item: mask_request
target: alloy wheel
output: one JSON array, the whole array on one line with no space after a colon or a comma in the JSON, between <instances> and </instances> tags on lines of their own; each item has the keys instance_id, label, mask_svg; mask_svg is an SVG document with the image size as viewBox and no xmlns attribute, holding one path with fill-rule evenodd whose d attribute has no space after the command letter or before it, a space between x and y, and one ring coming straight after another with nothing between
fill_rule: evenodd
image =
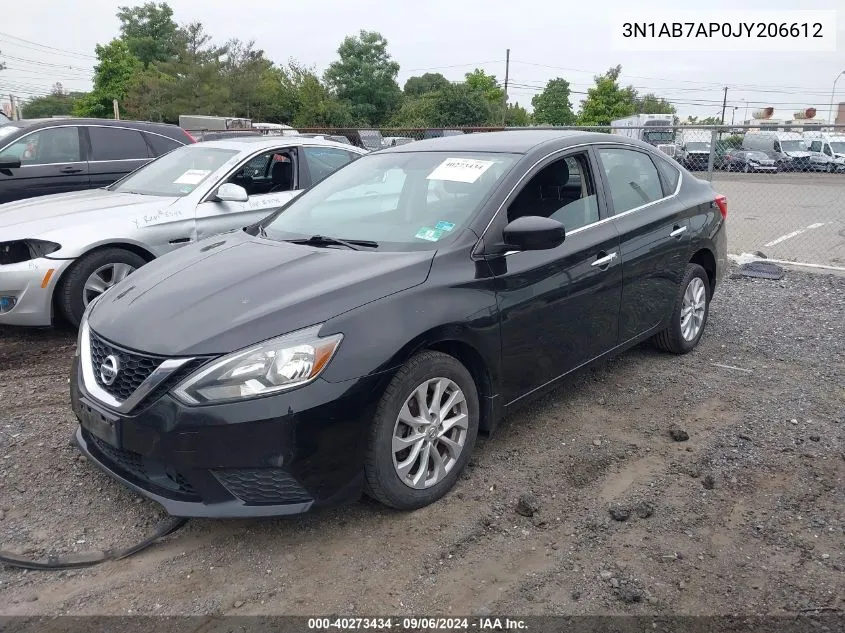
<instances>
[{"instance_id":1,"label":"alloy wheel","mask_svg":"<svg viewBox=\"0 0 845 633\"><path fill-rule=\"evenodd\" d=\"M136 270L135 267L125 263L111 263L97 268L88 278L85 283L83 290L83 305L87 307L88 304L98 296L110 288Z\"/></svg>"},{"instance_id":2,"label":"alloy wheel","mask_svg":"<svg viewBox=\"0 0 845 633\"><path fill-rule=\"evenodd\" d=\"M681 333L685 340L690 341L694 340L698 335L702 328L704 320L706 305L706 289L703 280L699 277L693 277L684 292L683 301L681 312Z\"/></svg>"},{"instance_id":3,"label":"alloy wheel","mask_svg":"<svg viewBox=\"0 0 845 633\"><path fill-rule=\"evenodd\" d=\"M455 382L447 378L438 377L427 380L416 387L403 404L395 422L392 443L393 462L396 473L404 485L416 489L427 489L437 484L454 468L464 448L467 439L469 418L467 401L464 394Z\"/></svg>"}]
</instances>

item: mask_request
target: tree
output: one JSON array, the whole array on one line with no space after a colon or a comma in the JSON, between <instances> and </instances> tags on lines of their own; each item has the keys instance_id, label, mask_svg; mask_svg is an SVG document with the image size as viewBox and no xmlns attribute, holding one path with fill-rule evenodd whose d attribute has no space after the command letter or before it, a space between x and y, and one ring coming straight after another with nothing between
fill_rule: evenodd
<instances>
[{"instance_id":1,"label":"tree","mask_svg":"<svg viewBox=\"0 0 845 633\"><path fill-rule=\"evenodd\" d=\"M346 37L337 50L340 59L329 66L325 74L326 82L340 100L347 103L353 116L363 123L377 125L385 121L398 106L401 98L401 92L396 80L400 65L393 60L387 51L387 40L378 33L361 30L359 35Z\"/></svg>"},{"instance_id":2,"label":"tree","mask_svg":"<svg viewBox=\"0 0 845 633\"><path fill-rule=\"evenodd\" d=\"M480 90L473 89L469 84L450 84L432 95L432 127L446 127L479 126L487 125L491 118L491 103Z\"/></svg>"},{"instance_id":3,"label":"tree","mask_svg":"<svg viewBox=\"0 0 845 633\"><path fill-rule=\"evenodd\" d=\"M604 75L594 77L596 85L588 90L588 95L583 103L579 117L579 124L591 126L607 126L613 120L630 116L636 112L636 91L630 86L622 89L618 83L618 78L621 72L621 65L609 69Z\"/></svg>"},{"instance_id":4,"label":"tree","mask_svg":"<svg viewBox=\"0 0 845 633\"><path fill-rule=\"evenodd\" d=\"M425 93L421 96L416 98L405 96L399 109L390 119L389 124L392 127L405 128L418 128L431 127L436 117L434 111L435 98L439 91Z\"/></svg>"},{"instance_id":5,"label":"tree","mask_svg":"<svg viewBox=\"0 0 845 633\"><path fill-rule=\"evenodd\" d=\"M536 95L532 98L533 116L535 123L539 125L552 125L556 126L575 125L576 116L572 109L570 98L570 83L559 77L547 82L543 92Z\"/></svg>"},{"instance_id":6,"label":"tree","mask_svg":"<svg viewBox=\"0 0 845 633\"><path fill-rule=\"evenodd\" d=\"M125 6L120 7L117 16L121 23L120 28L121 37L126 43L131 53L140 60L145 68L155 61L167 61L178 53L180 36L178 26L173 20L173 11L167 3L157 4L153 2L148 2L140 6L131 7Z\"/></svg>"},{"instance_id":7,"label":"tree","mask_svg":"<svg viewBox=\"0 0 845 633\"><path fill-rule=\"evenodd\" d=\"M699 125L721 125L722 122L720 117L710 116L699 120L697 116L693 116L689 115L685 123Z\"/></svg>"},{"instance_id":8,"label":"tree","mask_svg":"<svg viewBox=\"0 0 845 633\"><path fill-rule=\"evenodd\" d=\"M418 97L422 95L438 91L451 83L441 73L426 73L420 76L412 76L405 83L403 91L406 97Z\"/></svg>"},{"instance_id":9,"label":"tree","mask_svg":"<svg viewBox=\"0 0 845 633\"><path fill-rule=\"evenodd\" d=\"M296 62L291 60L286 68L280 71L283 88L291 94L293 99L295 114L292 124L296 128L306 127L348 127L356 122L347 104L338 101L321 81L312 68L305 67Z\"/></svg>"},{"instance_id":10,"label":"tree","mask_svg":"<svg viewBox=\"0 0 845 633\"><path fill-rule=\"evenodd\" d=\"M636 102L637 112L644 114L676 114L676 108L669 102L662 98L658 97L651 92L642 96L637 97Z\"/></svg>"},{"instance_id":11,"label":"tree","mask_svg":"<svg viewBox=\"0 0 845 633\"><path fill-rule=\"evenodd\" d=\"M532 120L531 116L526 109L517 104L508 104L505 119L505 125L509 127L525 127L530 125Z\"/></svg>"},{"instance_id":12,"label":"tree","mask_svg":"<svg viewBox=\"0 0 845 633\"><path fill-rule=\"evenodd\" d=\"M45 118L53 116L60 116L72 114L75 103L79 98L83 96L83 93L66 93L61 83L56 83L51 91L50 95L34 98L27 101L22 108L22 114L24 118Z\"/></svg>"},{"instance_id":13,"label":"tree","mask_svg":"<svg viewBox=\"0 0 845 633\"><path fill-rule=\"evenodd\" d=\"M111 118L113 114L112 101L116 98L120 103L128 93L133 77L140 69L140 62L129 50L128 45L122 40L116 39L104 46L98 44L95 50L99 62L94 68L93 90L75 104L74 113L80 116L86 116L100 118Z\"/></svg>"}]
</instances>

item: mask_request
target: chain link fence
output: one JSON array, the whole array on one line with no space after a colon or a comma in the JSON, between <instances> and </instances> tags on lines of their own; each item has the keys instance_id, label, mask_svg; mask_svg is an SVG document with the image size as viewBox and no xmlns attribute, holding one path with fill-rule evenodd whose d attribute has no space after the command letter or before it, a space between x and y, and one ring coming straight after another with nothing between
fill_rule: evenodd
<instances>
[{"instance_id":1,"label":"chain link fence","mask_svg":"<svg viewBox=\"0 0 845 633\"><path fill-rule=\"evenodd\" d=\"M845 126L779 124L774 121L754 126L717 126L629 127L613 129L606 127L527 128L479 127L455 128L313 128L284 131L288 134L324 137L358 146L372 151L429 138L513 129L565 129L619 134L649 142L683 166L698 178L710 181L716 191L727 196L729 208L729 252L734 255L761 254L771 259L845 268Z\"/></svg>"}]
</instances>

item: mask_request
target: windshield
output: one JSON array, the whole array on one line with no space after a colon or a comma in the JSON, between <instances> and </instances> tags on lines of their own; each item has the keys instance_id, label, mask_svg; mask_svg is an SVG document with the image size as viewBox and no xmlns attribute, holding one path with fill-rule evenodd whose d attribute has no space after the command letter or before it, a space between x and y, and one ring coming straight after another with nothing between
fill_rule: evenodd
<instances>
[{"instance_id":1,"label":"windshield","mask_svg":"<svg viewBox=\"0 0 845 633\"><path fill-rule=\"evenodd\" d=\"M829 144L833 152L838 154L841 153L845 153L845 142L830 142Z\"/></svg>"},{"instance_id":2,"label":"windshield","mask_svg":"<svg viewBox=\"0 0 845 633\"><path fill-rule=\"evenodd\" d=\"M518 155L499 153L476 153L408 152L403 153L371 154L349 164L299 196L264 225L267 238L281 240L300 239L318 235L349 240L377 241L379 251L430 250L458 233L470 220L502 178L518 159Z\"/></svg>"},{"instance_id":3,"label":"windshield","mask_svg":"<svg viewBox=\"0 0 845 633\"><path fill-rule=\"evenodd\" d=\"M205 147L197 144L179 148L146 165L108 188L113 191L157 196L182 197L190 193L231 158L237 155L239 151Z\"/></svg>"},{"instance_id":4,"label":"windshield","mask_svg":"<svg viewBox=\"0 0 845 633\"><path fill-rule=\"evenodd\" d=\"M756 152L752 151L746 153L746 157L750 159L760 160L769 159L768 155L762 152Z\"/></svg>"},{"instance_id":5,"label":"windshield","mask_svg":"<svg viewBox=\"0 0 845 633\"><path fill-rule=\"evenodd\" d=\"M780 143L782 152L806 151L806 146L803 140L781 140Z\"/></svg>"},{"instance_id":6,"label":"windshield","mask_svg":"<svg viewBox=\"0 0 845 633\"><path fill-rule=\"evenodd\" d=\"M12 134L21 129L16 126L9 124L0 124L0 139Z\"/></svg>"},{"instance_id":7,"label":"windshield","mask_svg":"<svg viewBox=\"0 0 845 633\"><path fill-rule=\"evenodd\" d=\"M707 151L709 152L711 145L709 142L690 142L686 144L687 151Z\"/></svg>"},{"instance_id":8,"label":"windshield","mask_svg":"<svg viewBox=\"0 0 845 633\"><path fill-rule=\"evenodd\" d=\"M661 142L672 142L674 139L674 133L670 130L663 131L644 131L644 140L648 141Z\"/></svg>"}]
</instances>

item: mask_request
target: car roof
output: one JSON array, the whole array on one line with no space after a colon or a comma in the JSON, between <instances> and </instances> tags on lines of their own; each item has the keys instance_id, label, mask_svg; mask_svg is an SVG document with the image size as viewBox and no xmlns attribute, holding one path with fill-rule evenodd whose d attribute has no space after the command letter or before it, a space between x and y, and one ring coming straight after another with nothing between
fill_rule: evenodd
<instances>
[{"instance_id":1,"label":"car roof","mask_svg":"<svg viewBox=\"0 0 845 633\"><path fill-rule=\"evenodd\" d=\"M281 135L267 136L246 136L238 138L229 138L207 141L203 141L197 145L242 151L252 149L270 148L278 146L324 146L340 148L349 151L351 145L330 140L292 135Z\"/></svg>"},{"instance_id":2,"label":"car roof","mask_svg":"<svg viewBox=\"0 0 845 633\"><path fill-rule=\"evenodd\" d=\"M628 144L641 147L645 144L617 135L611 135L604 133L573 130L511 130L488 132L480 132L431 138L380 150L379 153L434 151L492 152L525 154L546 145L553 145L563 148L569 146L594 142L607 142Z\"/></svg>"},{"instance_id":3,"label":"car roof","mask_svg":"<svg viewBox=\"0 0 845 633\"><path fill-rule=\"evenodd\" d=\"M11 122L10 124L22 128L29 128L46 127L54 125L90 125L122 127L143 130L148 129L152 130L164 128L170 128L181 129L176 125L172 124L141 121L106 119L63 117L50 117L52 118L24 119Z\"/></svg>"}]
</instances>

